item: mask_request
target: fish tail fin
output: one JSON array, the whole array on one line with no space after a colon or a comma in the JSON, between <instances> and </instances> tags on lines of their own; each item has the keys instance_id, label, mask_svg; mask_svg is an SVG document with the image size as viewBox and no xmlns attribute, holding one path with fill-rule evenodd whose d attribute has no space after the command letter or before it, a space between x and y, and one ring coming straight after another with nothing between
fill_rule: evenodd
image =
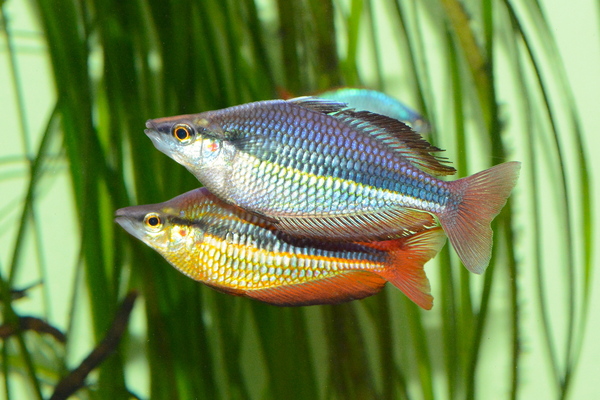
<instances>
[{"instance_id":1,"label":"fish tail fin","mask_svg":"<svg viewBox=\"0 0 600 400\"><path fill-rule=\"evenodd\" d=\"M409 237L379 242L365 243L371 247L387 251L389 257L385 268L375 272L401 290L408 298L419 306L427 310L431 309L433 305L433 298L430 293L430 284L424 270L424 264L436 255L445 243L446 237L441 227L437 227L420 232Z\"/></svg>"},{"instance_id":2,"label":"fish tail fin","mask_svg":"<svg viewBox=\"0 0 600 400\"><path fill-rule=\"evenodd\" d=\"M518 178L521 165L521 162L507 162L451 183L452 191L458 200L454 207L450 206L447 210L438 215L440 222L450 241L464 265L470 271L477 274L483 273L487 267L491 258L492 242L493 233L490 224L504 206Z\"/></svg>"}]
</instances>

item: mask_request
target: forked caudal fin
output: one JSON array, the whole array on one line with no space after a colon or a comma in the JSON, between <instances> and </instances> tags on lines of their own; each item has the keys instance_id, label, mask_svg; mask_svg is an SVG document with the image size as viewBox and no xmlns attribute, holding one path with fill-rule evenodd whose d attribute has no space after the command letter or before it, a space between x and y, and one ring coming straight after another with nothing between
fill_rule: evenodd
<instances>
[{"instance_id":1,"label":"forked caudal fin","mask_svg":"<svg viewBox=\"0 0 600 400\"><path fill-rule=\"evenodd\" d=\"M483 273L487 267L491 258L493 232L490 225L492 221L504 206L518 178L521 165L520 162L508 162L496 166L468 177L451 182L451 190L458 200L455 204L449 203L447 210L438 215L440 222L450 241L464 265L469 271L479 274Z\"/></svg>"},{"instance_id":2,"label":"forked caudal fin","mask_svg":"<svg viewBox=\"0 0 600 400\"><path fill-rule=\"evenodd\" d=\"M401 290L408 298L421 307L428 310L433 307L433 298L430 293L430 285L424 270L424 264L436 255L445 244L446 236L441 228L437 227L420 232L410 237L379 242L363 243L363 244L389 253L388 263L384 269L375 272Z\"/></svg>"}]
</instances>

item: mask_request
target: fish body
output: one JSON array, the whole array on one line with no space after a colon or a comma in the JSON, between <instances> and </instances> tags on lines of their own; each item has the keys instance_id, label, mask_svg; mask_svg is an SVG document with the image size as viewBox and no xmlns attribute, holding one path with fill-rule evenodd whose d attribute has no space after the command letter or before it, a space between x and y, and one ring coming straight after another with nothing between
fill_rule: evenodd
<instances>
[{"instance_id":1,"label":"fish body","mask_svg":"<svg viewBox=\"0 0 600 400\"><path fill-rule=\"evenodd\" d=\"M334 90L318 93L317 97L347 104L348 106L357 110L363 110L387 116L401 121L409 125L415 132L422 133L429 131L429 124L422 115L398 100L379 91L359 88L342 88Z\"/></svg>"},{"instance_id":2,"label":"fish body","mask_svg":"<svg viewBox=\"0 0 600 400\"><path fill-rule=\"evenodd\" d=\"M301 98L286 101L280 100L257 102L204 113L148 120L146 132L157 148L187 168L213 193L223 200L270 220L277 225L277 229L296 235L328 240L379 241L410 235L433 227L430 214L436 216L464 264L470 271L482 273L490 261L492 243L491 220L499 213L516 182L521 164L515 162L502 164L469 177L450 182L441 180L435 176L454 174L455 170L433 154L442 150L431 145L402 122L379 114L349 109L344 104L313 98Z\"/></svg>"},{"instance_id":3,"label":"fish body","mask_svg":"<svg viewBox=\"0 0 600 400\"><path fill-rule=\"evenodd\" d=\"M179 271L222 292L254 298L274 305L289 306L337 303L367 297L380 291L389 280L421 307L428 309L432 307L432 298L429 292L429 283L423 269L424 263L436 255L445 242L443 231L438 227L404 238L382 242L364 243L322 242L290 236L276 230L272 224L237 207L224 203L203 187L186 193L163 203L123 208L116 212L116 221L131 234L158 252Z\"/></svg>"}]
</instances>

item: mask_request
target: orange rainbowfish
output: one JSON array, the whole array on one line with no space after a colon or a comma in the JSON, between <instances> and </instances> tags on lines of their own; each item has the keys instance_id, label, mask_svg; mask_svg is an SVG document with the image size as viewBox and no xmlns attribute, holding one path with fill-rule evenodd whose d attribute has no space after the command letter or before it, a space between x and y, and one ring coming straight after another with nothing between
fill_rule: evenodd
<instances>
[{"instance_id":1,"label":"orange rainbowfish","mask_svg":"<svg viewBox=\"0 0 600 400\"><path fill-rule=\"evenodd\" d=\"M279 306L295 306L339 303L367 297L378 293L389 280L414 302L423 308L430 309L433 301L428 280L423 269L424 264L438 253L445 242L444 231L438 227L425 230L413 235L391 240L370 243L328 242L293 237L274 229L271 223L232 205L225 204L203 187L181 195L163 203L122 208L116 212L116 221L128 232L155 250L182 273L221 292L248 297Z\"/></svg>"}]
</instances>

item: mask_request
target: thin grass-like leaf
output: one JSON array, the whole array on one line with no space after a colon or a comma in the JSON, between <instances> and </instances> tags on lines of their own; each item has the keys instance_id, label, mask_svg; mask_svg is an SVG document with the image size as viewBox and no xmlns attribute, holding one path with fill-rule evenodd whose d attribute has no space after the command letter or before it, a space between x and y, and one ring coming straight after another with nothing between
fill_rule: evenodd
<instances>
[{"instance_id":1,"label":"thin grass-like leaf","mask_svg":"<svg viewBox=\"0 0 600 400\"><path fill-rule=\"evenodd\" d=\"M39 170L40 158L45 158L45 146L41 148L36 159L32 159L32 146L30 142L30 131L27 117L24 97L22 93L22 80L19 72L13 40L11 32L8 28L4 7L0 6L0 24L6 39L11 75L15 90L15 98L17 105L18 118L22 141L23 151L29 162L30 174L30 186L27 195L15 248L8 278L9 284L12 284L18 265L22 239L25 233L25 219L33 225L36 254L38 258L38 265L41 278L45 281L45 270L44 252L41 246L41 232L38 219L36 217L36 211L33 196L33 188L37 185ZM51 303L47 290L43 289L44 296L45 316L49 317L49 310ZM44 145L48 142L41 141Z\"/></svg>"},{"instance_id":2,"label":"thin grass-like leaf","mask_svg":"<svg viewBox=\"0 0 600 400\"><path fill-rule=\"evenodd\" d=\"M581 350L587 318L588 309L590 302L589 293L592 246L592 218L591 183L587 158L584 149L581 130L575 110L574 99L566 79L566 75L562 62L555 62L556 67L554 73L561 85L561 89L565 94L567 110L566 114L572 127L572 138L575 143L575 149L571 152L576 159L576 169L578 173L575 176L577 186L580 191L579 201L572 207L574 213L579 208L581 217L581 227L574 227L574 223L569 225L574 232L582 232L583 239L582 254L582 270L581 279L583 291L580 302L581 306L580 322L573 321L572 350L567 350L567 359L569 364L566 369L564 396L568 393L570 381ZM542 39L541 41L550 59L560 60L551 32L547 25L539 2L535 0L530 3L530 11L534 16L536 30ZM575 281L571 285L573 291L572 310L572 316L576 318L575 308L576 297ZM570 273L574 281L577 274L574 267L577 263L569 264L572 269ZM574 330L579 326L579 332ZM569 190L569 194L574 192Z\"/></svg>"},{"instance_id":3,"label":"thin grass-like leaf","mask_svg":"<svg viewBox=\"0 0 600 400\"><path fill-rule=\"evenodd\" d=\"M308 339L302 309L279 309L257 303L251 305L255 323L257 328L269 374L269 384L268 393L271 398L279 398L283 396L292 399L317 398L315 376L311 373L314 369L308 348ZM295 351L288 351L286 356L281 352L288 346L293 346ZM292 371L298 378L292 381L287 378Z\"/></svg>"},{"instance_id":4,"label":"thin grass-like leaf","mask_svg":"<svg viewBox=\"0 0 600 400\"><path fill-rule=\"evenodd\" d=\"M24 240L30 220L34 216L33 207L35 199L35 195L41 174L42 166L45 160L45 156L48 146L56 131L52 126L52 121L55 115L53 114L43 136L37 153L31 164L29 184L24 202L12 256L8 279L2 282L5 318L8 323L16 327L17 334L16 337L20 347L22 356L26 366L27 372L32 383L32 387L38 398L42 398L40 385L34 365L29 350L22 333L18 327L19 323L18 318L12 307L12 300L10 296L10 288L20 264L23 251L23 246Z\"/></svg>"},{"instance_id":5,"label":"thin grass-like leaf","mask_svg":"<svg viewBox=\"0 0 600 400\"><path fill-rule=\"evenodd\" d=\"M575 249L571 231L573 225L571 200L568 195L569 191L565 157L561 144L559 131L555 119L548 93L544 85L543 74L540 68L538 59L533 50L528 35L523 30L516 14L511 7L511 14L516 23L518 28L522 35L529 56L535 69L539 88L542 94L547 115L551 125L559 169L560 195L564 210L562 224L567 228L564 230L565 250L567 254L567 260L566 265L568 269L566 274L568 304L567 327L567 338L564 359L566 363L565 369L558 378L561 386L561 399L567 394L572 373L570 364L573 357L576 324L575 320L577 313L575 301L575 284L574 279L575 273L574 268L576 264L574 250ZM548 323L545 323L545 330L546 342L551 355L554 351L554 345ZM543 295L539 297L543 315L549 315L544 310L545 299ZM589 192L586 193L583 203L584 208L589 206ZM559 369L557 359L553 356L555 372ZM578 160L581 169L585 164L581 155ZM538 292L543 294L543 289L539 288ZM544 282L541 277L539 283Z\"/></svg>"}]
</instances>

